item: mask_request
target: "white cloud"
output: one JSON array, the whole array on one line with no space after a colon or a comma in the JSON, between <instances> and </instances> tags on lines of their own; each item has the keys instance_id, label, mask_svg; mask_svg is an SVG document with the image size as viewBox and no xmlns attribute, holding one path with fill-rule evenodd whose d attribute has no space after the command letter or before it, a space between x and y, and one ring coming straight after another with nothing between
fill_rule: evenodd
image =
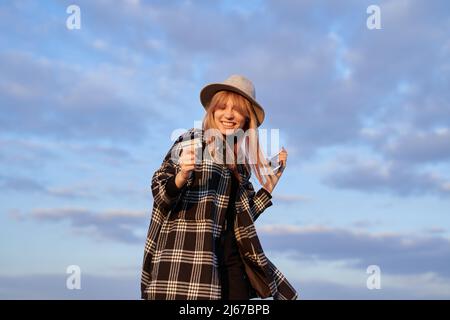
<instances>
[{"instance_id":1,"label":"white cloud","mask_svg":"<svg viewBox=\"0 0 450 320\"><path fill-rule=\"evenodd\" d=\"M391 232L372 233L360 230L356 231L342 228L333 228L320 225L302 226L278 225L267 225L257 227L264 249L271 252L280 252L288 256L295 261L308 261L323 260L333 262L340 261L346 269L364 268L372 264L379 265L385 273L394 276L400 275L423 274L433 273L441 277L450 280L450 275L447 262L450 261L450 240L445 237L437 235L426 235L406 234Z\"/></svg>"}]
</instances>

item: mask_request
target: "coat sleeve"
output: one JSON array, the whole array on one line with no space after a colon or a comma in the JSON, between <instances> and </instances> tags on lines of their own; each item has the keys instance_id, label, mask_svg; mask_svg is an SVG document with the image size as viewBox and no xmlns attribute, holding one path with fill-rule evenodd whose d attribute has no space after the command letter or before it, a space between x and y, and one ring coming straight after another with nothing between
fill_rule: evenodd
<instances>
[{"instance_id":1,"label":"coat sleeve","mask_svg":"<svg viewBox=\"0 0 450 320\"><path fill-rule=\"evenodd\" d=\"M175 175L179 172L180 168L178 164L176 164L173 158L179 156L179 152L181 151L180 143L185 137L185 135L181 135L175 142L165 157L159 169L153 175L151 184L152 194L156 205L167 211L176 201L181 192L182 189L177 188L175 184Z\"/></svg>"},{"instance_id":2,"label":"coat sleeve","mask_svg":"<svg viewBox=\"0 0 450 320\"><path fill-rule=\"evenodd\" d=\"M254 222L264 210L272 205L271 198L272 200L272 195L265 189L261 187L256 193L251 182L247 181L244 185L247 195L249 199L250 207L250 212Z\"/></svg>"},{"instance_id":3,"label":"coat sleeve","mask_svg":"<svg viewBox=\"0 0 450 320\"><path fill-rule=\"evenodd\" d=\"M141 281L141 298L146 299L147 297L145 290L151 282L151 267L153 256L155 252L158 236L163 223L170 211L170 209L180 195L183 188L178 189L175 184L175 175L179 172L179 167L173 160L171 155L176 155L180 150L180 144L187 136L182 134L175 142L165 157L159 169L154 174L152 179L151 186L154 202L152 214L145 245Z\"/></svg>"}]
</instances>

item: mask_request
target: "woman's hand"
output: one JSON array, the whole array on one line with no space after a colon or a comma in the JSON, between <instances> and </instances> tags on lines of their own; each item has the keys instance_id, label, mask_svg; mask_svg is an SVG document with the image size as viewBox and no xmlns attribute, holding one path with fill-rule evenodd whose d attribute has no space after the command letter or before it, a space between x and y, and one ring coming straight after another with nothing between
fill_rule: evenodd
<instances>
[{"instance_id":1,"label":"woman's hand","mask_svg":"<svg viewBox=\"0 0 450 320\"><path fill-rule=\"evenodd\" d=\"M271 193L281 177L286 166L288 153L287 154L287 150L282 147L281 151L279 153L279 160L280 167L277 172L273 175L268 175L267 178L267 182L262 186L270 193Z\"/></svg>"},{"instance_id":2,"label":"woman's hand","mask_svg":"<svg viewBox=\"0 0 450 320\"><path fill-rule=\"evenodd\" d=\"M195 168L195 155L194 142L182 149L180 158L179 158L178 162L181 168L175 179L175 183L179 189L187 182L191 173Z\"/></svg>"},{"instance_id":3,"label":"woman's hand","mask_svg":"<svg viewBox=\"0 0 450 320\"><path fill-rule=\"evenodd\" d=\"M283 146L282 149L279 154L279 159L280 167L276 175L278 178L281 177L282 174L286 166L288 153L287 152L284 148Z\"/></svg>"}]
</instances>

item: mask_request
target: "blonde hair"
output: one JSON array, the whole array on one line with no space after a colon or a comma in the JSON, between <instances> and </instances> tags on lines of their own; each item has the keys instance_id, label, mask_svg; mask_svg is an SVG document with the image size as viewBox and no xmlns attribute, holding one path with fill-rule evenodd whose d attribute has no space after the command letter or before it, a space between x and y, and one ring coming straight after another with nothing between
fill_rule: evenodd
<instances>
[{"instance_id":1,"label":"blonde hair","mask_svg":"<svg viewBox=\"0 0 450 320\"><path fill-rule=\"evenodd\" d=\"M241 159L237 153L239 149L243 149L244 167L249 175L252 170L262 186L268 181L269 185L273 185L272 176L273 173L266 159L263 151L260 146L258 131L258 122L251 102L243 96L231 91L223 90L216 93L211 100L207 108L207 111L204 117L202 126L204 130L214 129L218 130L214 117L214 113L219 106L224 105L230 100L236 110L246 118L244 126L242 129L245 134L240 142L239 139L232 150L226 142L226 159L233 159L233 163L226 165L233 173L237 179L241 182L241 178L237 170L237 157ZM211 136L207 142L209 145L216 136ZM240 148L242 142L245 142L245 148ZM265 172L269 169L269 175ZM219 138L223 139L222 134ZM242 140L247 139L247 142ZM216 158L213 153L213 158Z\"/></svg>"}]
</instances>

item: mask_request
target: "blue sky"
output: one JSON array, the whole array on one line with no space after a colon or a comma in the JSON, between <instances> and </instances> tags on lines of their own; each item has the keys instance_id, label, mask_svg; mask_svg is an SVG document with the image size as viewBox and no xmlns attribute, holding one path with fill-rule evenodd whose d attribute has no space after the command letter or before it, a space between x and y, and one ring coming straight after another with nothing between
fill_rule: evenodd
<instances>
[{"instance_id":1,"label":"blue sky","mask_svg":"<svg viewBox=\"0 0 450 320\"><path fill-rule=\"evenodd\" d=\"M282 143L289 152L288 167L273 194L273 204L259 219L256 226L267 255L295 286L303 299L450 299L450 90L450 6L447 1L278 1L176 1L7 1L0 3L0 298L139 299L139 279L145 238L152 206L150 180L172 143L170 137L174 129L190 129L205 114L199 100L199 91L206 83L222 81L232 74L242 74L254 81L258 100L267 110L263 129L279 128ZM66 290L66 267L77 264L82 270L82 290ZM370 30L366 27L367 7L376 3L381 9L381 30ZM73 3L81 8L81 30L66 29L67 7ZM366 286L368 265L379 265L381 272L381 290L369 290Z\"/></svg>"}]
</instances>

